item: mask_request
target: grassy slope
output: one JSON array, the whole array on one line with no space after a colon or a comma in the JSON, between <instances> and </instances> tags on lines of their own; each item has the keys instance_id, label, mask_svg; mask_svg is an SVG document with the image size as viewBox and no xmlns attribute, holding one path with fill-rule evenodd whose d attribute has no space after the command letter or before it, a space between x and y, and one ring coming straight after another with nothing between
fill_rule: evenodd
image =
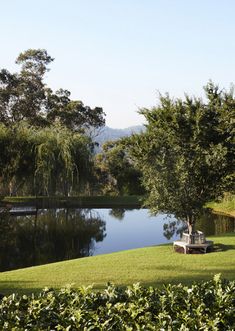
<instances>
[{"instance_id":1,"label":"grassy slope","mask_svg":"<svg viewBox=\"0 0 235 331\"><path fill-rule=\"evenodd\" d=\"M230 279L235 279L235 261L234 257L235 249L235 233L212 238L217 245L221 250L203 255L199 254L191 255L186 255L174 253L171 245L164 245L144 248L97 256L49 264L41 266L22 269L14 271L0 273L0 293L10 293L14 291L21 292L29 292L36 291L46 286L58 288L70 283L72 283L76 286L94 284L94 288L101 288L108 282L112 282L119 285L125 285L140 282L144 285L150 285L157 286L167 282L176 283L180 282L187 283L192 283L193 281L211 279L213 274L222 273L223 277Z\"/></svg>"}]
</instances>

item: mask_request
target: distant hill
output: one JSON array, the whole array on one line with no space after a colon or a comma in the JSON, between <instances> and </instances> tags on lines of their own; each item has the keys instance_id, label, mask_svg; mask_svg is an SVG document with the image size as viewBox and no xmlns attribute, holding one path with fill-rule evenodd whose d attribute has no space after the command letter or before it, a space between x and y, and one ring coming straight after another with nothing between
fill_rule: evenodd
<instances>
[{"instance_id":1,"label":"distant hill","mask_svg":"<svg viewBox=\"0 0 235 331\"><path fill-rule=\"evenodd\" d=\"M101 130L94 140L99 143L99 147L97 148L97 152L100 152L102 148L103 143L110 140L117 140L120 138L127 136L129 136L134 133L140 133L140 132L145 130L145 127L142 125L136 125L138 126L133 126L123 129L116 129L106 126L103 128Z\"/></svg>"}]
</instances>

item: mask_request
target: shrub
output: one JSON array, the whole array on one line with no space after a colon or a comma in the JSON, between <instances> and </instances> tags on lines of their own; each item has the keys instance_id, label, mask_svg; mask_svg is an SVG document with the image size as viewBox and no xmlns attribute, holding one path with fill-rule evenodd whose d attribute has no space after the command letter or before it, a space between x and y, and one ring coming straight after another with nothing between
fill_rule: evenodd
<instances>
[{"instance_id":1,"label":"shrub","mask_svg":"<svg viewBox=\"0 0 235 331\"><path fill-rule=\"evenodd\" d=\"M175 285L166 285L162 288L144 287L137 284L124 288L120 288L109 284L103 291L93 291L91 287L75 289L69 287L56 291L52 289L44 289L40 294L31 296L13 294L2 299L0 306L0 330L64 330L68 331L77 330L174 330L235 330L235 281L222 280L217 274L212 281L195 284L190 287L181 284Z\"/></svg>"}]
</instances>

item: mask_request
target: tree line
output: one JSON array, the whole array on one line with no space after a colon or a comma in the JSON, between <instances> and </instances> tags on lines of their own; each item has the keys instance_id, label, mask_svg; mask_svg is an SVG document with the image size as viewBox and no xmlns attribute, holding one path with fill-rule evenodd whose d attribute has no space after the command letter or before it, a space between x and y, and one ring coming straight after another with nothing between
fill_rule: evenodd
<instances>
[{"instance_id":1,"label":"tree line","mask_svg":"<svg viewBox=\"0 0 235 331\"><path fill-rule=\"evenodd\" d=\"M20 54L16 61L21 67L19 73L11 73L5 69L0 71L0 187L2 194L37 194L44 195L61 194L66 195L71 194L141 194L146 196L145 203L154 213L159 211L174 215L187 222L192 231L194 223L206 202L221 197L225 191L234 192L235 184L235 101L233 88L227 90L221 89L211 81L204 87L205 95L203 99L186 95L185 98L171 98L168 94L159 96L158 104L150 109L140 109L140 113L145 117L146 123L144 132L104 144L102 154L94 154L95 139L91 136L95 129L102 129L105 123L105 115L102 108L98 107L92 109L81 102L70 98L70 92L62 89L55 92L45 84L44 78L49 66L53 60L45 50L31 50Z\"/></svg>"},{"instance_id":2,"label":"tree line","mask_svg":"<svg viewBox=\"0 0 235 331\"><path fill-rule=\"evenodd\" d=\"M105 113L101 107L92 108L84 105L80 100L72 100L68 90L60 89L54 92L44 81L45 75L49 70L48 66L55 60L44 49L29 49L18 56L16 62L20 67L20 72L12 73L5 69L0 70L0 195L23 195L28 194L32 195L73 194L132 194L140 188L132 184L131 178L139 173L116 145L112 148L106 147L103 152L108 156L95 156L94 150L95 144L94 132L101 129L105 124Z\"/></svg>"}]
</instances>

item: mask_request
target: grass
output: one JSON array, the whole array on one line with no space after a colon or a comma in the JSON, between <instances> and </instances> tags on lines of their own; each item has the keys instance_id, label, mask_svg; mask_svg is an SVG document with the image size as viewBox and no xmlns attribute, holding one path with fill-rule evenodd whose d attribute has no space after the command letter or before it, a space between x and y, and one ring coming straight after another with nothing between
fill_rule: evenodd
<instances>
[{"instance_id":1,"label":"grass","mask_svg":"<svg viewBox=\"0 0 235 331\"><path fill-rule=\"evenodd\" d=\"M73 284L74 287L93 284L95 289L99 289L104 287L109 282L122 286L139 282L143 285L161 286L164 283L176 283L181 282L190 285L193 281L210 280L214 274L222 273L222 277L229 279L235 279L235 233L211 238L216 245L216 251L211 253L205 254L186 255L173 252L172 245L164 245L149 247L79 259L16 270L14 271L0 273L0 293L7 293L18 292L23 293L36 292L45 287L61 288L67 284Z\"/></svg>"},{"instance_id":2,"label":"grass","mask_svg":"<svg viewBox=\"0 0 235 331\"><path fill-rule=\"evenodd\" d=\"M207 204L207 207L212 208L214 212L228 215L233 216L235 217L235 195L230 194L226 194L223 199L219 202L211 202Z\"/></svg>"},{"instance_id":3,"label":"grass","mask_svg":"<svg viewBox=\"0 0 235 331\"><path fill-rule=\"evenodd\" d=\"M128 208L140 208L142 204L141 196L85 196L69 197L57 196L43 197L41 196L36 198L31 196L27 197L27 196L20 197L0 197L0 206L9 204L15 206L36 206L39 208L113 208L117 207Z\"/></svg>"},{"instance_id":4,"label":"grass","mask_svg":"<svg viewBox=\"0 0 235 331\"><path fill-rule=\"evenodd\" d=\"M176 283L181 282L190 285L193 281L210 280L215 273L221 273L223 277L230 279L235 279L235 262L234 258L235 248L235 234L228 234L221 236L212 238L216 244L218 250L212 253L204 255L186 255L174 253L172 249L172 245L164 245L133 250L85 258L50 264L7 272L0 273L0 293L7 293L18 292L23 293L36 292L47 286L48 287L60 288L67 284L74 284L74 287L93 284L96 289L104 287L108 281L122 286L140 282L144 285L160 286L164 283ZM128 208L139 208L141 205L141 198L137 196L111 197L109 196L97 196L95 197L71 197L67 198L61 197L39 197L37 201L39 208L72 207L110 208L117 207ZM227 195L220 203L209 203L207 206L220 213L235 216L235 195ZM1 197L0 202L2 205L7 204L29 206L35 205L35 197Z\"/></svg>"}]
</instances>

